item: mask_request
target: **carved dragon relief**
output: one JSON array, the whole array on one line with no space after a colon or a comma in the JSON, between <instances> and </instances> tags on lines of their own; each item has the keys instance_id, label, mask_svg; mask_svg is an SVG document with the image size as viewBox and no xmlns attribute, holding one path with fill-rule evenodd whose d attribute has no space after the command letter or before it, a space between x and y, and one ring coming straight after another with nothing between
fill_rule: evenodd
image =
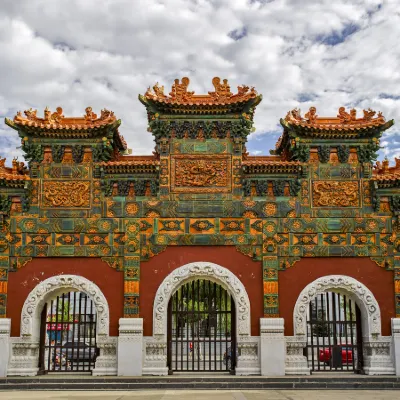
<instances>
[{"instance_id":1,"label":"carved dragon relief","mask_svg":"<svg viewBox=\"0 0 400 400\"><path fill-rule=\"evenodd\" d=\"M313 195L313 207L359 207L360 203L359 186L357 181L312 181Z\"/></svg>"},{"instance_id":2,"label":"carved dragon relief","mask_svg":"<svg viewBox=\"0 0 400 400\"><path fill-rule=\"evenodd\" d=\"M43 182L43 207L50 207L85 208L90 206L90 181L59 181L49 180Z\"/></svg>"},{"instance_id":3,"label":"carved dragon relief","mask_svg":"<svg viewBox=\"0 0 400 400\"><path fill-rule=\"evenodd\" d=\"M229 192L231 189L231 161L230 157L225 155L219 156L175 155L171 161L172 168L171 181L172 191L179 192Z\"/></svg>"}]
</instances>

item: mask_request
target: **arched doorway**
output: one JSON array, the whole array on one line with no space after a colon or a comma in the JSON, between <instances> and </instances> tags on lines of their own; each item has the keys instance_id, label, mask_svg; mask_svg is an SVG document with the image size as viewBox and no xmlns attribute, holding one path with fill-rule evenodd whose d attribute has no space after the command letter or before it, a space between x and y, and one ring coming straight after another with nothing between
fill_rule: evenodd
<instances>
[{"instance_id":1,"label":"arched doorway","mask_svg":"<svg viewBox=\"0 0 400 400\"><path fill-rule=\"evenodd\" d=\"M41 338L45 337L47 311L43 311L44 307L63 293L74 292L81 292L93 301L96 315L96 343L100 349L100 354L96 360L96 366L92 372L93 375L114 375L117 371L117 358L113 355L106 355L104 351L105 345L114 350L116 346L109 336L109 309L107 300L101 290L96 284L81 276L75 275L57 275L40 282L29 294L24 303L21 314L20 337L13 340L7 376L34 376L44 369L39 363L40 357L44 358L40 351Z\"/></svg>"},{"instance_id":2,"label":"arched doorway","mask_svg":"<svg viewBox=\"0 0 400 400\"><path fill-rule=\"evenodd\" d=\"M168 360L168 373L179 372L233 372L236 364L236 326L235 303L232 297L225 288L213 281L206 279L196 279L185 283L174 292L169 301L168 310L167 342Z\"/></svg>"},{"instance_id":3,"label":"arched doorway","mask_svg":"<svg viewBox=\"0 0 400 400\"><path fill-rule=\"evenodd\" d=\"M99 352L96 342L97 314L95 305L92 299L84 292L71 291L67 291L50 300L44 305L41 317L41 324L39 369L40 373L59 372L63 373L70 372L92 372L95 367L95 363Z\"/></svg>"},{"instance_id":4,"label":"arched doorway","mask_svg":"<svg viewBox=\"0 0 400 400\"><path fill-rule=\"evenodd\" d=\"M317 295L310 301L307 313L307 343L305 349L305 355L307 358L308 367L313 371L335 371L361 373L363 364L362 331L361 320L361 312L356 302L349 297L339 292L326 291Z\"/></svg>"},{"instance_id":5,"label":"arched doorway","mask_svg":"<svg viewBox=\"0 0 400 400\"><path fill-rule=\"evenodd\" d=\"M366 374L373 374L377 369L371 367L371 357L367 351L363 354L361 345L367 346L371 341L375 341L381 337L381 320L379 304L371 291L361 282L351 277L344 275L327 275L319 278L309 284L301 291L296 302L293 315L294 329L294 335L297 343L304 344L304 356L302 361L301 370L313 369L312 363L307 359L311 328L310 323L313 317L319 325L318 329L322 331L329 325L330 329L329 335L325 332L325 341L330 337L331 345L326 346L328 350L325 357L329 358L327 367L332 364L331 358L335 358L340 361L340 357L348 363L349 356L345 353L353 350L344 345L352 342L349 336L349 329L353 329L353 343L356 347L356 354L351 354L354 359L354 369L350 369L349 364L349 371L360 372L364 370ZM347 329L347 343L345 336L346 332L342 325L354 326ZM318 318L318 313L322 306L323 311ZM328 299L324 297L321 301L321 295L332 297ZM332 369L342 371L342 366ZM333 349L335 341L339 348ZM317 355L313 357L320 357L320 348ZM321 356L321 362L325 363L323 356ZM336 340L332 337L336 331ZM319 302L318 309L314 302ZM333 314L334 309L336 310L336 318ZM328 308L331 314L328 318ZM325 368L326 372L332 368ZM334 300L335 306L331 307ZM344 336L337 334L342 332ZM346 304L346 311L343 309ZM336 297L333 301L334 293ZM327 322L321 324L323 320ZM293 366L295 371L297 366ZM364 337L364 343L361 342Z\"/></svg>"}]
</instances>

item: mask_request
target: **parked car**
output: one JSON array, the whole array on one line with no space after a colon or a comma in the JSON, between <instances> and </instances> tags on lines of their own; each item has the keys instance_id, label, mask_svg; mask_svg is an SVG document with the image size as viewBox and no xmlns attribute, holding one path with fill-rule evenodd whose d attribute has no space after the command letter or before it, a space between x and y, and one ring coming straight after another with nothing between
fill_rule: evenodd
<instances>
[{"instance_id":1,"label":"parked car","mask_svg":"<svg viewBox=\"0 0 400 400\"><path fill-rule=\"evenodd\" d=\"M349 364L353 362L353 349L350 347L345 346L347 345L339 345L341 352L342 360L342 364ZM328 348L321 349L319 353L319 361L324 363L328 366L330 362L332 357L332 347L326 347Z\"/></svg>"},{"instance_id":2,"label":"parked car","mask_svg":"<svg viewBox=\"0 0 400 400\"><path fill-rule=\"evenodd\" d=\"M97 348L90 346L84 342L66 342L62 348L62 352L69 361L95 361L98 353Z\"/></svg>"}]
</instances>

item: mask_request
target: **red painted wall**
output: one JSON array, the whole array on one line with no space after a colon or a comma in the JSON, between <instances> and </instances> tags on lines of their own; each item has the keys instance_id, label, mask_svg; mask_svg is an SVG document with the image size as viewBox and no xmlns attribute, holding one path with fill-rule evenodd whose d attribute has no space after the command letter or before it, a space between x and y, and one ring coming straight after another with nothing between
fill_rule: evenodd
<instances>
[{"instance_id":1,"label":"red painted wall","mask_svg":"<svg viewBox=\"0 0 400 400\"><path fill-rule=\"evenodd\" d=\"M295 304L300 293L307 285L316 279L323 276L337 274L346 275L355 278L366 286L374 295L380 306L382 322L382 335L391 335L391 318L395 318L394 285L394 281L393 272L382 269L378 265L368 258L303 258L288 270L279 272L279 294L280 314L285 320L285 335L293 335L293 312Z\"/></svg>"},{"instance_id":2,"label":"red painted wall","mask_svg":"<svg viewBox=\"0 0 400 400\"><path fill-rule=\"evenodd\" d=\"M110 336L118 336L119 318L123 317L123 273L115 270L110 267L104 262L97 258L34 258L33 260L16 272L9 273L8 286L7 318L12 318L11 329L11 336L20 336L20 322L22 307L29 293L39 282L56 275L74 274L82 276L94 282L101 290L107 299L110 311Z\"/></svg>"},{"instance_id":3,"label":"red painted wall","mask_svg":"<svg viewBox=\"0 0 400 400\"><path fill-rule=\"evenodd\" d=\"M191 246L179 247L171 246L165 251L154 257L148 261L141 264L140 279L140 315L144 320L144 336L152 336L152 324L154 297L158 288L166 276L179 267L191 262L201 261L212 262L227 268L239 278L245 287L250 299L251 307L251 335L259 335L259 320L263 315L263 298L262 267L261 262L257 262L246 256L238 252L234 246Z\"/></svg>"}]
</instances>

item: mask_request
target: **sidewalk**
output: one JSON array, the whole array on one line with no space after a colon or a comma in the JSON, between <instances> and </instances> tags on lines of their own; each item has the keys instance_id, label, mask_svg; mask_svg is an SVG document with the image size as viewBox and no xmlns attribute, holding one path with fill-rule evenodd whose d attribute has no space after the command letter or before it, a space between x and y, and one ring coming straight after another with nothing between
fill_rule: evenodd
<instances>
[{"instance_id":1,"label":"sidewalk","mask_svg":"<svg viewBox=\"0 0 400 400\"><path fill-rule=\"evenodd\" d=\"M49 392L37 391L22 392L16 391L0 392L0 400L42 400L52 399L95 400L137 400L141 399L148 400L243 400L332 400L336 399L345 400L399 400L399 391L344 391L340 390L334 391L306 391L302 390L298 391L277 390L251 391L243 391L239 390L229 391L223 390L219 391L215 391L206 390L202 391L168 390L147 390L143 391L112 391L53 391Z\"/></svg>"}]
</instances>

